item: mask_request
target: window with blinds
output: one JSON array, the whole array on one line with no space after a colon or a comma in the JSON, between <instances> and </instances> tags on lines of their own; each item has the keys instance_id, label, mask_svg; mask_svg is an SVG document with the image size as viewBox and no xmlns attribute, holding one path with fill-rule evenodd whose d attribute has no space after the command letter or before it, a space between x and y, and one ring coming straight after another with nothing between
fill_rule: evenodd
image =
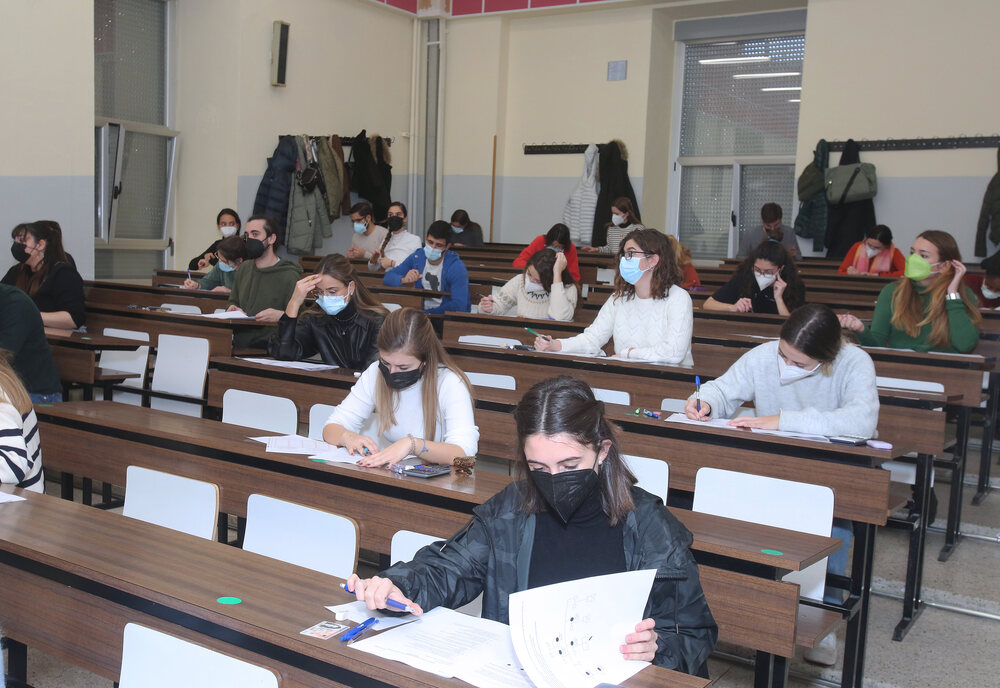
<instances>
[{"instance_id":1,"label":"window with blinds","mask_svg":"<svg viewBox=\"0 0 1000 688\"><path fill-rule=\"evenodd\" d=\"M793 215L794 165L805 41L803 34L778 36L693 43L684 46L683 75L679 128L680 195L678 205L678 235L697 259L719 259L735 253L740 233L760 223L760 206L769 201L782 204L789 225Z\"/></svg>"},{"instance_id":2,"label":"window with blinds","mask_svg":"<svg viewBox=\"0 0 1000 688\"><path fill-rule=\"evenodd\" d=\"M152 269L164 267L170 242L168 221L176 132L167 128L167 6L165 0L94 0L95 100L96 131L95 274L98 279L150 277Z\"/></svg>"}]
</instances>

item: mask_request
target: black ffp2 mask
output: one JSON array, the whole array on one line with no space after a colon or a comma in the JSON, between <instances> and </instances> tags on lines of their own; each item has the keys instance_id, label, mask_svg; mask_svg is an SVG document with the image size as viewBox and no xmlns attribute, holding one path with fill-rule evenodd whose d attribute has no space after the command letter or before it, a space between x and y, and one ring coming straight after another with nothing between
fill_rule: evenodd
<instances>
[{"instance_id":1,"label":"black ffp2 mask","mask_svg":"<svg viewBox=\"0 0 1000 688\"><path fill-rule=\"evenodd\" d=\"M378 367L380 373L383 379L389 388L395 390L403 390L415 384L419 381L422 376L422 367L407 371L391 373L385 363L379 362Z\"/></svg>"},{"instance_id":2,"label":"black ffp2 mask","mask_svg":"<svg viewBox=\"0 0 1000 688\"><path fill-rule=\"evenodd\" d=\"M387 218L386 225L387 229L391 232L396 232L403 228L404 224L404 218L397 216L391 216Z\"/></svg>"},{"instance_id":3,"label":"black ffp2 mask","mask_svg":"<svg viewBox=\"0 0 1000 688\"><path fill-rule=\"evenodd\" d=\"M255 259L261 257L266 250L266 246L263 241L258 239L248 238L246 241L246 246L247 254L250 259Z\"/></svg>"},{"instance_id":4,"label":"black ffp2 mask","mask_svg":"<svg viewBox=\"0 0 1000 688\"><path fill-rule=\"evenodd\" d=\"M15 241L11 246L11 254L18 263L24 263L29 257L29 255L24 244Z\"/></svg>"},{"instance_id":5,"label":"black ffp2 mask","mask_svg":"<svg viewBox=\"0 0 1000 688\"><path fill-rule=\"evenodd\" d=\"M531 477L542 496L564 525L568 522L593 491L598 484L598 473L592 468L573 470L555 474L536 470L530 472Z\"/></svg>"}]
</instances>

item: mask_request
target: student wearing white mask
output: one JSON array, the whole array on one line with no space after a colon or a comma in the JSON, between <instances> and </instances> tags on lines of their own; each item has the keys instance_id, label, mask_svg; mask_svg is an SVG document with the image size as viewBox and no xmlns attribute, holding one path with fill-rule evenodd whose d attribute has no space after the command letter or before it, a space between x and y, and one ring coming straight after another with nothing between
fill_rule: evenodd
<instances>
[{"instance_id":1,"label":"student wearing white mask","mask_svg":"<svg viewBox=\"0 0 1000 688\"><path fill-rule=\"evenodd\" d=\"M301 360L318 354L325 363L356 370L364 369L377 359L378 353L376 344L379 331L388 312L370 293L347 258L339 254L331 254L324 257L317 266L315 273L298 281L291 297L278 323L278 332L268 342L268 350L271 356L280 360ZM315 305L300 314L308 296L315 297Z\"/></svg>"},{"instance_id":2,"label":"student wearing white mask","mask_svg":"<svg viewBox=\"0 0 1000 688\"><path fill-rule=\"evenodd\" d=\"M1000 251L981 262L984 273L975 273L967 272L963 277L964 284L972 290L977 299L979 308L992 310L1000 307Z\"/></svg>"},{"instance_id":3,"label":"student wearing white mask","mask_svg":"<svg viewBox=\"0 0 1000 688\"><path fill-rule=\"evenodd\" d=\"M782 245L773 241L766 241L757 246L737 269L732 279L716 291L702 306L706 310L788 315L793 310L805 302L805 286L792 259Z\"/></svg>"},{"instance_id":4,"label":"student wearing white mask","mask_svg":"<svg viewBox=\"0 0 1000 688\"><path fill-rule=\"evenodd\" d=\"M838 270L839 274L875 275L890 277L903 277L905 266L905 259L902 254L893 244L893 236L890 228L885 225L876 225L867 232L864 240L855 244L851 247Z\"/></svg>"},{"instance_id":5,"label":"student wearing white mask","mask_svg":"<svg viewBox=\"0 0 1000 688\"><path fill-rule=\"evenodd\" d=\"M692 302L689 293L681 287L682 273L677 263L673 238L653 229L638 229L626 235L619 253L619 274L615 277L614 292L601 308L593 323L577 336L565 339L536 338L534 345L538 351L560 351L571 353L597 354L613 337L615 355L621 358L674 365L692 365L691 343L693 324Z\"/></svg>"},{"instance_id":6,"label":"student wearing white mask","mask_svg":"<svg viewBox=\"0 0 1000 688\"><path fill-rule=\"evenodd\" d=\"M189 261L188 269L201 271L207 270L216 264L218 259L216 253L218 246L223 239L235 236L239 236L241 228L241 220L236 211L230 208L223 208L217 215L217 229L221 235L221 239L216 239L205 251Z\"/></svg>"},{"instance_id":7,"label":"student wearing white mask","mask_svg":"<svg viewBox=\"0 0 1000 688\"><path fill-rule=\"evenodd\" d=\"M610 221L606 226L606 243L603 247L581 246L580 250L587 252L597 252L614 255L618 254L622 242L625 236L635 230L645 228L640 222L639 214L634 208L630 199L626 197L618 197L612 204Z\"/></svg>"},{"instance_id":8,"label":"student wearing white mask","mask_svg":"<svg viewBox=\"0 0 1000 688\"><path fill-rule=\"evenodd\" d=\"M568 272L566 254L546 248L534 253L528 261L524 272L508 281L495 296L484 296L479 304L480 312L497 315L514 314L522 318L572 321L577 301L577 291L572 277Z\"/></svg>"}]
</instances>

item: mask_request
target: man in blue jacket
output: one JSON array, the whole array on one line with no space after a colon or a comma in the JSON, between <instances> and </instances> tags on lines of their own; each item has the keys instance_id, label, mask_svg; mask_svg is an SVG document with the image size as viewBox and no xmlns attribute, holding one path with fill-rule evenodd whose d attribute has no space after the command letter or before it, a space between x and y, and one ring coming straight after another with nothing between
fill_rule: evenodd
<instances>
[{"instance_id":1,"label":"man in blue jacket","mask_svg":"<svg viewBox=\"0 0 1000 688\"><path fill-rule=\"evenodd\" d=\"M449 312L470 312L469 280L466 268L457 254L449 250L452 243L452 232L449 223L435 220L427 229L425 247L414 252L396 267L386 272L382 281L388 286L414 286L415 288L449 292L449 296L424 299L424 311L430 314Z\"/></svg>"}]
</instances>

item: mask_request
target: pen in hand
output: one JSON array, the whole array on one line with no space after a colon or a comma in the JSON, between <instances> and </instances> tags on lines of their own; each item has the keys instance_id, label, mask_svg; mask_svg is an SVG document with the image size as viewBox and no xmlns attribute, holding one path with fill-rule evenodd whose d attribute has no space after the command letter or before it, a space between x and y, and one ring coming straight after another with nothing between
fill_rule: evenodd
<instances>
[{"instance_id":1,"label":"pen in hand","mask_svg":"<svg viewBox=\"0 0 1000 688\"><path fill-rule=\"evenodd\" d=\"M546 341L552 341L552 338L550 336L542 334L529 327L523 328L529 333L541 338Z\"/></svg>"},{"instance_id":2,"label":"pen in hand","mask_svg":"<svg viewBox=\"0 0 1000 688\"><path fill-rule=\"evenodd\" d=\"M696 376L695 382L696 384L696 409L699 415L701 411L700 396L700 376Z\"/></svg>"},{"instance_id":3,"label":"pen in hand","mask_svg":"<svg viewBox=\"0 0 1000 688\"><path fill-rule=\"evenodd\" d=\"M408 605L402 603L390 598L386 598L386 604L387 606L397 610L412 613L413 609ZM346 584L341 584L341 588L350 594L355 594L353 590L350 590Z\"/></svg>"}]
</instances>

